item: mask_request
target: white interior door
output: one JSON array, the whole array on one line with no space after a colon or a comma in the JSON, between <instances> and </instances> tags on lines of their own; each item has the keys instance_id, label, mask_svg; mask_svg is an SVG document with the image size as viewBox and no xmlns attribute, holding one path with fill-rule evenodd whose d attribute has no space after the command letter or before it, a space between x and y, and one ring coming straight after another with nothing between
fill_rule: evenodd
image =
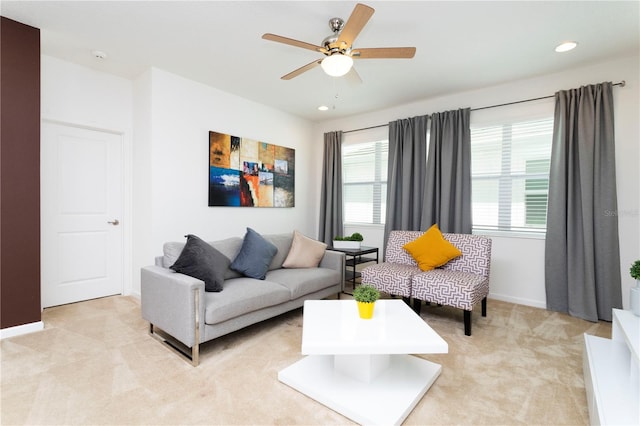
<instances>
[{"instance_id":1,"label":"white interior door","mask_svg":"<svg viewBox=\"0 0 640 426\"><path fill-rule=\"evenodd\" d=\"M122 293L123 285L123 268L122 195L123 188L122 165L122 135L53 123L42 123L41 161L41 221L42 257L41 261L42 281L42 307L48 307Z\"/></svg>"}]
</instances>

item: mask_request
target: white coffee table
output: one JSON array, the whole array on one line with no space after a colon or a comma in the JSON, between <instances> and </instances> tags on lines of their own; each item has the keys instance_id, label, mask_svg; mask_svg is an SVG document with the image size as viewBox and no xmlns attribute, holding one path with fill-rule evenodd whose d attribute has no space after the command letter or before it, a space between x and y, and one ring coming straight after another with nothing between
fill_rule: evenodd
<instances>
[{"instance_id":1,"label":"white coffee table","mask_svg":"<svg viewBox=\"0 0 640 426\"><path fill-rule=\"evenodd\" d=\"M302 348L301 353L308 356L279 372L277 379L360 424L401 424L432 385L441 372L441 365L408 354L448 353L448 344L402 300L377 300L373 319L365 320L359 319L355 300L314 300L304 302Z\"/></svg>"}]
</instances>

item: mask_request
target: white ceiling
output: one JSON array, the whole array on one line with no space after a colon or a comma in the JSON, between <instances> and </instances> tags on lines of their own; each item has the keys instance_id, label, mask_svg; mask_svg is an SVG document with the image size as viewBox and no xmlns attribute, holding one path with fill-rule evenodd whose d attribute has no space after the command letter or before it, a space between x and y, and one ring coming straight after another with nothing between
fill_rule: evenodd
<instances>
[{"instance_id":1,"label":"white ceiling","mask_svg":"<svg viewBox=\"0 0 640 426\"><path fill-rule=\"evenodd\" d=\"M131 79L153 66L284 111L315 121L365 112L449 93L473 89L573 68L623 55L637 54L640 50L640 1L511 1L365 1L377 11L354 42L354 47L381 47L416 46L418 51L413 59L365 59L356 61L355 66L363 81L360 85L348 85L344 78L330 78L318 67L290 81L280 80L281 76L320 57L319 53L263 40L262 34L269 32L319 45L329 33L328 20L335 16L347 19L357 2L349 1L2 1L0 11L3 16L41 29L42 53ZM566 54L554 53L554 46L565 40L578 40L578 48ZM109 57L101 61L92 56L91 50L104 50ZM324 112L316 110L322 104L336 107Z\"/></svg>"}]
</instances>

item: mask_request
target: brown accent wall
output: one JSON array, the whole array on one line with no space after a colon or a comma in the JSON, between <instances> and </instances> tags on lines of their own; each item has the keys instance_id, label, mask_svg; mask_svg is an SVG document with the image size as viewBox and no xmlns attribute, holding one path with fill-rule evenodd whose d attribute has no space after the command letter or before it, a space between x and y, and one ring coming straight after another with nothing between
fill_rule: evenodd
<instances>
[{"instance_id":1,"label":"brown accent wall","mask_svg":"<svg viewBox=\"0 0 640 426\"><path fill-rule=\"evenodd\" d=\"M1 16L0 27L0 329L41 321L40 271L40 30Z\"/></svg>"}]
</instances>

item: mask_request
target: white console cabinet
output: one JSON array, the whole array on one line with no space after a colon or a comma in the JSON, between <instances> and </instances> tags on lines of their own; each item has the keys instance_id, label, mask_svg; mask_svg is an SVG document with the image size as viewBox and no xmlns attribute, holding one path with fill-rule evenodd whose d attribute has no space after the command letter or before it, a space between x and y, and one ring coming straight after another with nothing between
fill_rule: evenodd
<instances>
[{"instance_id":1,"label":"white console cabinet","mask_svg":"<svg viewBox=\"0 0 640 426\"><path fill-rule=\"evenodd\" d=\"M612 338L608 339L584 334L584 352L583 367L587 400L591 425L640 425L640 317L634 316L632 311L613 309Z\"/></svg>"}]
</instances>

